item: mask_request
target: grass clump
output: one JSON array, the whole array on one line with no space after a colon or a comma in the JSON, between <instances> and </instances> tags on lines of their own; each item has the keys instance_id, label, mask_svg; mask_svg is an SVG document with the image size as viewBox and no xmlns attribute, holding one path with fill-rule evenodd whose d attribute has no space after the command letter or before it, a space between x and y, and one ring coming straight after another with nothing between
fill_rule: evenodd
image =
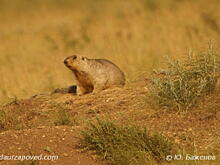
<instances>
[{"instance_id":1,"label":"grass clump","mask_svg":"<svg viewBox=\"0 0 220 165\"><path fill-rule=\"evenodd\" d=\"M0 132L3 131L10 130L8 129L13 129L17 130L23 128L23 124L18 118L17 114L14 113L9 110L1 109L0 107Z\"/></svg>"},{"instance_id":2,"label":"grass clump","mask_svg":"<svg viewBox=\"0 0 220 165\"><path fill-rule=\"evenodd\" d=\"M145 129L135 126L124 126L118 125L113 122L104 120L99 120L98 118L97 122L90 123L88 127L82 132L82 138L83 136L82 142L83 146L90 150L93 150L114 165L144 165L147 163L152 163L156 161L163 161L166 155L170 154L172 146L170 142L166 138L159 134L149 135Z\"/></svg>"},{"instance_id":3,"label":"grass clump","mask_svg":"<svg viewBox=\"0 0 220 165\"><path fill-rule=\"evenodd\" d=\"M151 89L151 93L156 99L158 104L164 106L180 110L187 110L195 105L201 97L206 95L213 91L216 87L219 76L220 64L219 56L218 55L212 44L210 44L206 52L195 54L190 53L188 59L182 62L178 60L168 60L168 69L161 71L157 70L153 75Z\"/></svg>"},{"instance_id":4,"label":"grass clump","mask_svg":"<svg viewBox=\"0 0 220 165\"><path fill-rule=\"evenodd\" d=\"M68 110L62 109L58 111L56 115L56 118L54 122L54 125L58 126L63 125L68 125L72 126L72 125L76 124L76 122L74 118L66 111Z\"/></svg>"}]
</instances>

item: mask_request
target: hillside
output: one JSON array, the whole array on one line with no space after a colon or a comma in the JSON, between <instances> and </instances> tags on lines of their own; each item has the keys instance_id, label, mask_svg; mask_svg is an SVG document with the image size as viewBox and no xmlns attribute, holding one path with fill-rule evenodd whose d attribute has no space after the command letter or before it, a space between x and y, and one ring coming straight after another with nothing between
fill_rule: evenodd
<instances>
[{"instance_id":1,"label":"hillside","mask_svg":"<svg viewBox=\"0 0 220 165\"><path fill-rule=\"evenodd\" d=\"M145 81L129 84L123 89L117 88L105 90L97 94L90 94L82 96L77 96L73 94L49 93L37 95L25 100L17 100L2 107L1 112L5 111L5 121L0 124L1 131L0 138L1 153L5 155L30 155L28 154L37 155L41 154L46 155L59 155L58 161L40 161L40 164L63 164L67 165L74 164L80 164L84 165L91 164L95 165L102 164L106 164L101 159L92 153L83 151L80 147L80 132L89 121L93 121L97 118L113 120L123 125L135 124L146 128L151 132L159 132L166 136L177 146L189 153L196 150L197 154L219 154L220 118L219 108L220 96L218 92L204 99L200 105L189 112L184 113L163 109L158 109L149 103L148 92ZM16 164L16 162L8 161L0 161L0 164Z\"/></svg>"}]
</instances>

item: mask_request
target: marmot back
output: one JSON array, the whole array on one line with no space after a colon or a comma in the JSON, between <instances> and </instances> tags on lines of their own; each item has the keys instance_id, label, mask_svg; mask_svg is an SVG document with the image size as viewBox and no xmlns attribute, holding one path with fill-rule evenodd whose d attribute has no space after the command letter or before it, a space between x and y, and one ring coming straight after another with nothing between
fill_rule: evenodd
<instances>
[{"instance_id":1,"label":"marmot back","mask_svg":"<svg viewBox=\"0 0 220 165\"><path fill-rule=\"evenodd\" d=\"M89 59L85 57L81 56L74 55L69 57L68 57L64 60L64 64L73 72L76 79L77 85L77 94L80 95L93 92L97 92L111 87L123 87L125 84L125 76L123 72L121 71L119 67L110 61L105 59Z\"/></svg>"}]
</instances>

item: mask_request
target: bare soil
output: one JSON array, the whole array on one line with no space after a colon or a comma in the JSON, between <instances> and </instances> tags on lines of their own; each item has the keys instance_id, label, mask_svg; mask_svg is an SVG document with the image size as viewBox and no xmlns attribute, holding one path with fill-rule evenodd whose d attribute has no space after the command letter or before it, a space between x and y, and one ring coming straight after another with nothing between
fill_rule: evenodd
<instances>
[{"instance_id":1,"label":"bare soil","mask_svg":"<svg viewBox=\"0 0 220 165\"><path fill-rule=\"evenodd\" d=\"M204 98L202 102L196 107L190 111L186 112L179 112L172 110L163 109L156 106L152 103L149 96L149 92L144 81L129 84L123 89L117 88L105 90L96 94L89 94L81 96L77 96L73 94L68 94L58 93L37 95L25 100L17 100L2 107L3 110L10 112L17 121L16 125L12 122L7 124L2 130L0 134L0 156L2 155L58 155L60 159L53 161L39 161L39 165L48 165L52 164L59 165L103 165L107 163L92 153L83 151L80 147L80 132L89 121L96 120L97 117L104 119L111 119L121 124L135 124L145 127L151 132L159 132L166 136L178 147L188 150L196 149L199 153L205 153L210 152L215 153L219 153L220 143L219 144L220 130L220 96L218 92L208 97ZM53 121L57 120L57 113L61 110L65 110L72 117L74 122L71 126L55 126ZM0 161L0 165L10 165L17 164L17 161Z\"/></svg>"}]
</instances>

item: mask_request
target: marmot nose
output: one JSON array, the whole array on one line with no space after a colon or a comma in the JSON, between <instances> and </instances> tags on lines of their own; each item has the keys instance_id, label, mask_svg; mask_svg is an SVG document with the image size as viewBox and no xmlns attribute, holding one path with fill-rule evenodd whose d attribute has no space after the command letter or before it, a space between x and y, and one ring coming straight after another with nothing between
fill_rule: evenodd
<instances>
[{"instance_id":1,"label":"marmot nose","mask_svg":"<svg viewBox=\"0 0 220 165\"><path fill-rule=\"evenodd\" d=\"M68 64L69 57L68 57L64 60L64 64Z\"/></svg>"}]
</instances>

